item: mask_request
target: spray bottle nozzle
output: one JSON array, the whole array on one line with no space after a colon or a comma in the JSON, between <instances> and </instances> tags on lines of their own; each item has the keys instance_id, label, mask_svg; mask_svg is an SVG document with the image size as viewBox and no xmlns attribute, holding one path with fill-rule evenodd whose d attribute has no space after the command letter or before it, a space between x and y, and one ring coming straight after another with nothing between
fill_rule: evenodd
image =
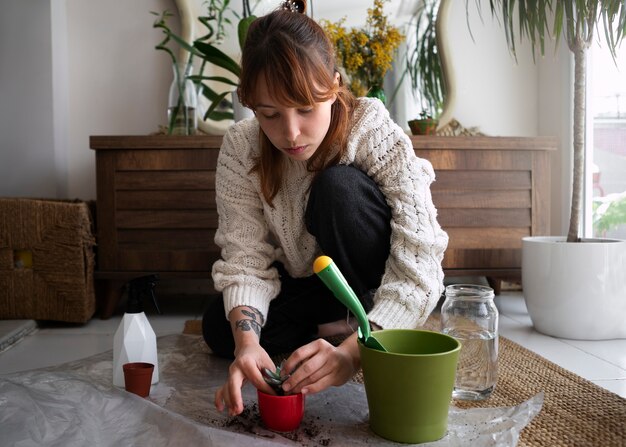
<instances>
[{"instance_id":1,"label":"spray bottle nozzle","mask_svg":"<svg viewBox=\"0 0 626 447\"><path fill-rule=\"evenodd\" d=\"M138 313L143 311L142 299L149 295L153 302L158 313L158 314L162 314L159 308L154 291L155 286L159 279L159 274L152 274L132 279L128 284L128 313Z\"/></svg>"}]
</instances>

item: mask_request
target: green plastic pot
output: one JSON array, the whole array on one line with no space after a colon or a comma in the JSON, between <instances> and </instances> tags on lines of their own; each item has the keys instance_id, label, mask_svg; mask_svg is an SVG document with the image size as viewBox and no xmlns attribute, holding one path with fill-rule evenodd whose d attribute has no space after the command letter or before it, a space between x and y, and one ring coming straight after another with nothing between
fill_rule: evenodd
<instances>
[{"instance_id":1,"label":"green plastic pot","mask_svg":"<svg viewBox=\"0 0 626 447\"><path fill-rule=\"evenodd\" d=\"M431 442L442 438L446 434L448 417L448 411L454 385L458 357L461 347L460 342L453 337L436 332L404 329L375 331L376 338L386 347L388 352L368 348L359 341L359 348L369 411L369 424L373 432L382 437L396 442L411 443Z\"/></svg>"}]
</instances>

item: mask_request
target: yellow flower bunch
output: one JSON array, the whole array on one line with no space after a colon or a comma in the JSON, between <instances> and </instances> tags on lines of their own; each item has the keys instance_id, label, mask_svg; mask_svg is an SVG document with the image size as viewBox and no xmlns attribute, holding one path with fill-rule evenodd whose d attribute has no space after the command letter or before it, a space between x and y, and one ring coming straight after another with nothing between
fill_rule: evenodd
<instances>
[{"instance_id":1,"label":"yellow flower bunch","mask_svg":"<svg viewBox=\"0 0 626 447\"><path fill-rule=\"evenodd\" d=\"M354 28L347 30L344 25L345 17L335 24L324 19L320 22L334 46L338 63L350 78L350 88L356 96L366 96L371 88L381 88L385 74L391 67L396 50L405 38L400 29L389 24L387 18L383 13L383 4L385 0L374 0L374 7L369 9L366 25L362 30Z\"/></svg>"}]
</instances>

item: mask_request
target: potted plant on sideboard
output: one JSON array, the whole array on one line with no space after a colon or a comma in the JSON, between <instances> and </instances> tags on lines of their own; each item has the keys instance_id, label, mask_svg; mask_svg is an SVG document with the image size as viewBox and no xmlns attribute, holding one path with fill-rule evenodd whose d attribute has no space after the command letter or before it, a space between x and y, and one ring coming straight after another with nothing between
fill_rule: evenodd
<instances>
[{"instance_id":1,"label":"potted plant on sideboard","mask_svg":"<svg viewBox=\"0 0 626 447\"><path fill-rule=\"evenodd\" d=\"M240 71L239 56L247 35L248 28L256 18L256 14L264 14L276 8L281 2L267 2L260 0L241 0L241 7L233 6L237 3L230 0L176 0L181 17L181 37L175 35L175 40L180 46L182 54L189 53L195 59L194 66L196 73L191 78L199 88L198 105L202 109L198 127L209 134L223 134L232 122L252 116L252 111L239 103L236 93ZM313 7L312 0L291 0L288 5L282 5L300 13L312 13ZM226 33L211 33L211 27L218 29L220 23L228 25L236 22L236 38L232 38ZM197 9L206 6L206 13ZM199 20L201 26L196 26Z\"/></svg>"},{"instance_id":2,"label":"potted plant on sideboard","mask_svg":"<svg viewBox=\"0 0 626 447\"><path fill-rule=\"evenodd\" d=\"M526 3L521 1L490 0L491 14L501 17L510 51L515 56L516 32L527 36L534 52L539 49L543 55L545 40L553 35L557 44L563 37L574 56L574 64L573 177L570 221L567 237L525 237L522 242L522 277L524 298L533 324L538 331L557 337L580 339L599 339L626 338L626 241L614 239L585 239L580 236L584 174L585 106L585 83L587 52L597 28L603 28L607 43L613 54L626 34L626 5L620 0L584 0L573 2L569 0L537 0L532 7L522 7Z\"/></svg>"},{"instance_id":3,"label":"potted plant on sideboard","mask_svg":"<svg viewBox=\"0 0 626 447\"><path fill-rule=\"evenodd\" d=\"M435 135L437 128L438 124L438 120L424 110L420 114L420 118L418 119L409 120L408 124L412 134L415 135Z\"/></svg>"},{"instance_id":4,"label":"potted plant on sideboard","mask_svg":"<svg viewBox=\"0 0 626 447\"><path fill-rule=\"evenodd\" d=\"M441 22L446 5L441 6L442 0L426 0L420 3L410 20L407 27L407 53L405 59L404 75L408 75L411 83L411 90L421 110L419 117L408 121L409 127L413 135L430 135L435 134L444 106L447 90L441 53L442 45L437 45L442 41L437 32L441 32Z\"/></svg>"},{"instance_id":5,"label":"potted plant on sideboard","mask_svg":"<svg viewBox=\"0 0 626 447\"><path fill-rule=\"evenodd\" d=\"M406 40L406 50L403 56L403 69L396 87L391 96L390 103L394 100L400 92L407 75L410 82L410 90L417 104L416 108L419 112L419 116L408 121L409 127L414 135L423 135L412 130L422 128L424 120L429 124L433 120L437 121L436 130L440 131L450 125L460 125L453 119L454 107L456 100L456 90L447 34L447 24L450 8L455 4L454 0L424 0L419 2L414 2L414 10L405 28Z\"/></svg>"},{"instance_id":6,"label":"potted plant on sideboard","mask_svg":"<svg viewBox=\"0 0 626 447\"><path fill-rule=\"evenodd\" d=\"M226 26L232 24L228 14L234 14L238 19L236 30L239 49L243 47L249 26L256 17L252 12L249 0L242 0L241 14L236 13L231 7L229 1L217 0L208 0L206 4L206 11L197 17L185 17L183 23L198 21L203 27L203 34L188 41L172 31L167 22L173 15L166 10L162 14L151 12L158 17L152 27L161 29L165 37L155 49L167 51L175 65L176 57L173 49L169 47L171 41L180 48L180 57L186 60L185 66L188 67L184 79L195 83L198 98L197 103L202 112L201 123L207 120L216 121L231 120L251 116L251 111L242 107L238 102L233 90L237 88L240 71L240 65L235 59L220 49L220 45L226 38ZM189 14L188 8L182 8L181 14ZM221 87L226 86L226 91L219 91ZM185 30L184 34L189 34L190 30ZM211 75L205 75L206 70ZM195 75L190 72L196 70ZM222 73L216 71L221 69Z\"/></svg>"},{"instance_id":7,"label":"potted plant on sideboard","mask_svg":"<svg viewBox=\"0 0 626 447\"><path fill-rule=\"evenodd\" d=\"M364 26L347 28L345 25L346 17L336 22L321 19L320 23L334 46L338 65L344 72L347 77L346 81L352 93L358 96L365 96L378 98L387 106L387 97L383 87L385 75L392 67L392 63L397 50L404 38L399 28L391 24L384 12L384 6L385 0L374 0L372 7L367 9L367 18Z\"/></svg>"}]
</instances>

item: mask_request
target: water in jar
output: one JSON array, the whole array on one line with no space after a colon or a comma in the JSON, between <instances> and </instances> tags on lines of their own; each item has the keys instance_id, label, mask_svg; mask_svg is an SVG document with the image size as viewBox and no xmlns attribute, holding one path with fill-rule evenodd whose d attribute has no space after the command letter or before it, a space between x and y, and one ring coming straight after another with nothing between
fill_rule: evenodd
<instances>
[{"instance_id":1,"label":"water in jar","mask_svg":"<svg viewBox=\"0 0 626 447\"><path fill-rule=\"evenodd\" d=\"M462 345L458 360L457 371L453 393L454 398L466 400L481 400L491 395L495 387L497 379L498 338L495 332L484 330L456 328L444 328L443 332L459 340Z\"/></svg>"}]
</instances>

